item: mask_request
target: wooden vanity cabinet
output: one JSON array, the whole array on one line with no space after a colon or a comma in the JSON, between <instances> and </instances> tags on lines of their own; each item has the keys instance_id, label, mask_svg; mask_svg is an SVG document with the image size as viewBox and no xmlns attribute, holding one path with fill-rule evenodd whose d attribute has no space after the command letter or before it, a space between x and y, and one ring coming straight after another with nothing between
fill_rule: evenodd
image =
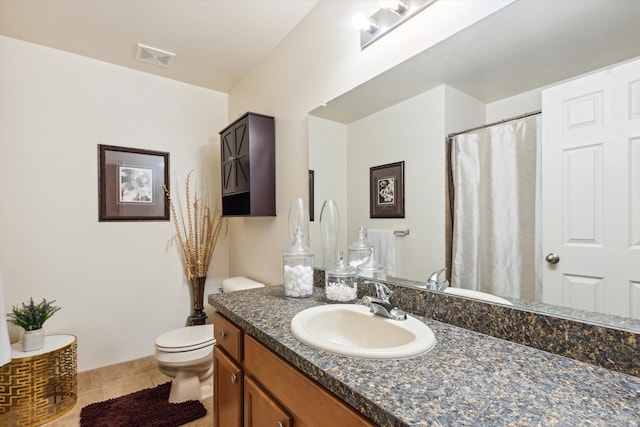
<instances>
[{"instance_id":1,"label":"wooden vanity cabinet","mask_svg":"<svg viewBox=\"0 0 640 427\"><path fill-rule=\"evenodd\" d=\"M275 216L275 129L273 117L249 112L243 115L220 132L222 200L223 216Z\"/></svg>"},{"instance_id":2,"label":"wooden vanity cabinet","mask_svg":"<svg viewBox=\"0 0 640 427\"><path fill-rule=\"evenodd\" d=\"M246 426L256 427L260 426L271 427L290 427L294 424L292 418L287 411L283 408L265 391L254 381L250 377L246 377L244 383L244 422Z\"/></svg>"},{"instance_id":3,"label":"wooden vanity cabinet","mask_svg":"<svg viewBox=\"0 0 640 427\"><path fill-rule=\"evenodd\" d=\"M243 426L243 372L240 366L239 366L222 351L214 349L214 394L215 398L214 407L214 426L225 427L239 427Z\"/></svg>"},{"instance_id":4,"label":"wooden vanity cabinet","mask_svg":"<svg viewBox=\"0 0 640 427\"><path fill-rule=\"evenodd\" d=\"M214 349L214 427L243 427L243 384L244 376L242 367L243 345L243 337L242 330L233 323L216 312L213 316L214 330L216 341Z\"/></svg>"},{"instance_id":5,"label":"wooden vanity cabinet","mask_svg":"<svg viewBox=\"0 0 640 427\"><path fill-rule=\"evenodd\" d=\"M242 333L241 329L227 318L216 312L213 317L217 341L214 351L214 426L219 427L239 426L252 427L272 426L277 427L309 427L333 425L354 427L375 425L327 390L252 337ZM236 379L243 378L241 386L231 380L234 374ZM240 350L232 359L229 352L235 352ZM238 388L242 390L238 396Z\"/></svg>"}]
</instances>

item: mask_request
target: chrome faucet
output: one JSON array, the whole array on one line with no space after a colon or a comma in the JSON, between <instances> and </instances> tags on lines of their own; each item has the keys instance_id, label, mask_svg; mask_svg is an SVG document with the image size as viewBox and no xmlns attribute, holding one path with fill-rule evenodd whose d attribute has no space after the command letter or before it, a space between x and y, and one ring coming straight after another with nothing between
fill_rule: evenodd
<instances>
[{"instance_id":1,"label":"chrome faucet","mask_svg":"<svg viewBox=\"0 0 640 427\"><path fill-rule=\"evenodd\" d=\"M446 267L432 274L427 281L426 285L426 289L430 290L439 291L443 291L450 285L448 280L439 281L439 275L445 271L446 271Z\"/></svg>"},{"instance_id":2,"label":"chrome faucet","mask_svg":"<svg viewBox=\"0 0 640 427\"><path fill-rule=\"evenodd\" d=\"M407 317L405 312L392 305L390 302L390 297L393 292L385 285L379 282L365 281L366 284L374 284L376 291L376 297L370 296L363 296L363 302L369 306L370 312L394 320L406 320Z\"/></svg>"}]
</instances>

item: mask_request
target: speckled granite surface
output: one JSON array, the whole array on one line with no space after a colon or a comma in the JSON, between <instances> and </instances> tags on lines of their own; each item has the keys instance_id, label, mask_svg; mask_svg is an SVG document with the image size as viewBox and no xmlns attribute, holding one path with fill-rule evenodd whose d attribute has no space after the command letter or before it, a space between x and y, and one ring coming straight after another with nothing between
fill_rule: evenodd
<instances>
[{"instance_id":1,"label":"speckled granite surface","mask_svg":"<svg viewBox=\"0 0 640 427\"><path fill-rule=\"evenodd\" d=\"M297 341L290 332L289 322L296 313L306 308L325 303L321 288L316 288L314 297L297 301L283 299L281 285L233 293L209 295L209 303L253 336L379 425L390 426L640 426L640 378L623 374L437 321L416 316L432 328L437 339L436 347L429 353L408 359L383 361L346 358L315 350Z\"/></svg>"},{"instance_id":2,"label":"speckled granite surface","mask_svg":"<svg viewBox=\"0 0 640 427\"><path fill-rule=\"evenodd\" d=\"M544 314L536 309L536 304L519 302L516 307L509 307L403 286L417 283L395 278L391 278L386 282L394 292L391 301L398 306L413 313L492 336L571 358L624 373L640 377L640 321L631 319L615 323L616 327L574 319L570 309L557 307L555 313L549 313L546 305ZM359 297L374 294L373 286L365 284L359 279ZM324 281L324 271L316 268L314 276L315 284L322 286Z\"/></svg>"}]
</instances>

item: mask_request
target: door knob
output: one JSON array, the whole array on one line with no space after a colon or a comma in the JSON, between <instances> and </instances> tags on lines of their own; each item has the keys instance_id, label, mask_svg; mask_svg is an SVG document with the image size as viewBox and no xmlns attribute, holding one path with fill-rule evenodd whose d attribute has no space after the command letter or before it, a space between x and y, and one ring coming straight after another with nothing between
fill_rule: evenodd
<instances>
[{"instance_id":1,"label":"door knob","mask_svg":"<svg viewBox=\"0 0 640 427\"><path fill-rule=\"evenodd\" d=\"M552 253L550 253L546 255L545 259L548 263L553 264L557 264L560 260L560 258L558 254Z\"/></svg>"}]
</instances>

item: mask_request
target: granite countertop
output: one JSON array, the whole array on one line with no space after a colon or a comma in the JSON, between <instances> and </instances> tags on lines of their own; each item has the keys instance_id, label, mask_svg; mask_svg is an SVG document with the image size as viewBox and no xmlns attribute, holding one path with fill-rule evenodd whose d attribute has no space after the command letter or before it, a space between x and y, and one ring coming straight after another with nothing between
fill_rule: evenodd
<instances>
[{"instance_id":1,"label":"granite countertop","mask_svg":"<svg viewBox=\"0 0 640 427\"><path fill-rule=\"evenodd\" d=\"M413 316L423 321L433 330L437 340L435 348L426 354L402 360L369 360L344 357L316 350L297 341L290 331L290 320L298 311L325 303L322 288L316 288L313 297L295 301L284 299L282 286L270 286L265 288L224 294L209 294L208 301L213 307L236 323L244 330L376 423L383 426L579 426L640 426L640 378L620 373L419 316Z\"/></svg>"}]
</instances>

